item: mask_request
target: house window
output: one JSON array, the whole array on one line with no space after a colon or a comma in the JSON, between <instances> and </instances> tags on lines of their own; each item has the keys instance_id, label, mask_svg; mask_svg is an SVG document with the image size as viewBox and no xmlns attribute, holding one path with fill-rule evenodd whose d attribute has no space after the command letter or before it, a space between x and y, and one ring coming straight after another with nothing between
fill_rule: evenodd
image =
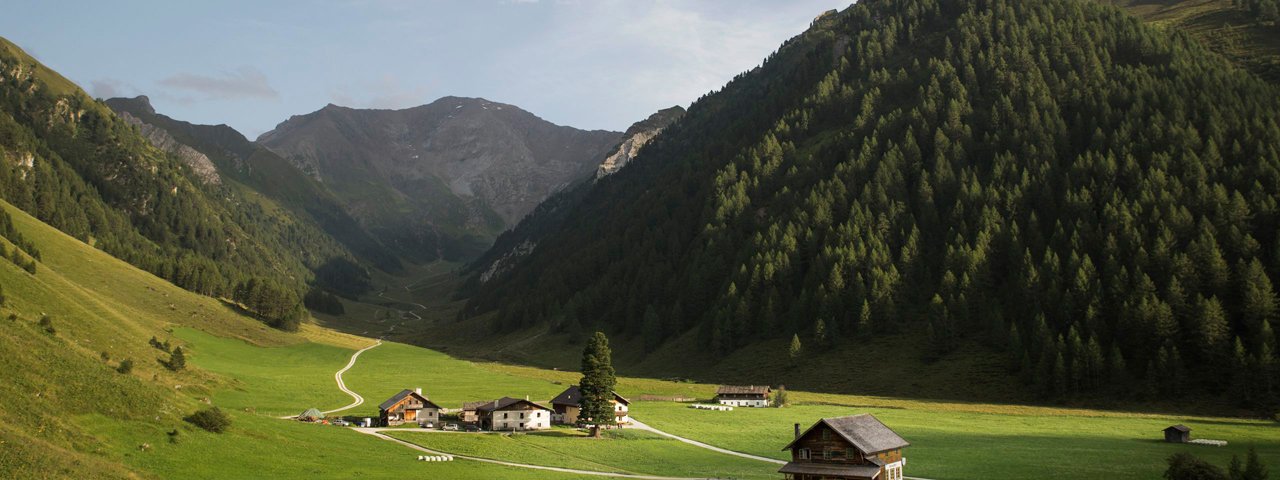
<instances>
[{"instance_id":1,"label":"house window","mask_svg":"<svg viewBox=\"0 0 1280 480\"><path fill-rule=\"evenodd\" d=\"M829 448L824 448L823 453L823 459L826 460L832 460L833 456L833 450Z\"/></svg>"},{"instance_id":2,"label":"house window","mask_svg":"<svg viewBox=\"0 0 1280 480\"><path fill-rule=\"evenodd\" d=\"M503 412L505 413L503 413L503 417L504 419L508 418L508 413Z\"/></svg>"},{"instance_id":3,"label":"house window","mask_svg":"<svg viewBox=\"0 0 1280 480\"><path fill-rule=\"evenodd\" d=\"M805 448L798 449L798 458L802 460L809 460L811 457L809 449Z\"/></svg>"},{"instance_id":4,"label":"house window","mask_svg":"<svg viewBox=\"0 0 1280 480\"><path fill-rule=\"evenodd\" d=\"M523 419L524 419L525 415L523 412L521 413L520 414L520 418Z\"/></svg>"},{"instance_id":5,"label":"house window","mask_svg":"<svg viewBox=\"0 0 1280 480\"><path fill-rule=\"evenodd\" d=\"M830 431L825 429L822 432L821 437L823 441L831 440L830 439Z\"/></svg>"},{"instance_id":6,"label":"house window","mask_svg":"<svg viewBox=\"0 0 1280 480\"><path fill-rule=\"evenodd\" d=\"M853 448L849 448L847 449L846 450L845 455L847 459L852 459L856 458L856 453L854 449Z\"/></svg>"}]
</instances>

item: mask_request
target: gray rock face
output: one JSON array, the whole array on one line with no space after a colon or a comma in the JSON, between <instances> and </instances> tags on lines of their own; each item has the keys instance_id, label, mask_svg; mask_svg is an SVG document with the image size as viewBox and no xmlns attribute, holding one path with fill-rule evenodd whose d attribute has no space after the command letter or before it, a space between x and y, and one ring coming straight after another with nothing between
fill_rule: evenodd
<instances>
[{"instance_id":1,"label":"gray rock face","mask_svg":"<svg viewBox=\"0 0 1280 480\"><path fill-rule=\"evenodd\" d=\"M685 111L681 106L675 106L655 113L643 121L633 124L624 134L624 141L597 167L596 180L616 172L624 167L634 159L642 147L659 134L663 130L683 116Z\"/></svg>"},{"instance_id":2,"label":"gray rock face","mask_svg":"<svg viewBox=\"0 0 1280 480\"><path fill-rule=\"evenodd\" d=\"M117 112L118 116L128 123L139 127L141 134L155 147L174 155L191 168L196 177L205 184L221 184L221 179L214 164L207 156L191 147L180 142L171 136L166 130L147 123L127 112Z\"/></svg>"},{"instance_id":3,"label":"gray rock face","mask_svg":"<svg viewBox=\"0 0 1280 480\"><path fill-rule=\"evenodd\" d=\"M401 110L353 109L331 105L310 114L292 117L258 138L259 143L273 150L331 188L361 220L390 229L412 228L405 235L480 236L485 243L499 232L514 225L544 199L569 184L591 176L601 158L622 139L619 132L585 131L550 123L514 106L475 98L445 97L427 105Z\"/></svg>"}]
</instances>

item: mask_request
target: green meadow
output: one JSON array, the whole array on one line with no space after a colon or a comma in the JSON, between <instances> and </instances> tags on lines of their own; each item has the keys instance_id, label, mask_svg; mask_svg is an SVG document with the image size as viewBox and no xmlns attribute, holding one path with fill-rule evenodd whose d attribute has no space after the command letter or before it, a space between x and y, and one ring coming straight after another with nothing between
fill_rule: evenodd
<instances>
[{"instance_id":1,"label":"green meadow","mask_svg":"<svg viewBox=\"0 0 1280 480\"><path fill-rule=\"evenodd\" d=\"M490 434L406 431L387 432L390 436L431 449L455 454L528 464L617 473L658 475L675 477L761 479L778 477L776 465L717 453L644 431L606 431L601 439L586 438L587 433L574 429L556 428L549 431L519 434Z\"/></svg>"},{"instance_id":2,"label":"green meadow","mask_svg":"<svg viewBox=\"0 0 1280 480\"><path fill-rule=\"evenodd\" d=\"M913 444L907 449L908 475L937 479L1020 479L1053 472L1055 478L1153 478L1162 474L1167 456L1187 450L1221 466L1254 446L1267 464L1280 466L1280 428L1273 422L1224 418L1137 414L1096 410L924 401L888 398L790 392L795 405L779 409L739 409L729 412L695 410L674 402L634 402L633 416L661 430L728 449L781 459L795 423L807 425L820 418L865 413L875 415ZM579 439L573 430L557 429L550 433L519 435L482 435L391 432L395 437L436 450L516 462L603 471L680 476L721 474L739 478L774 475L775 465L717 454L641 432L616 433L604 440ZM355 368L345 374L346 384L366 398L366 404L343 414L373 417L378 403L403 388L420 387L445 408L456 408L465 400L527 395L536 400L548 400L576 378L575 373L459 360L437 352L403 344L387 343L362 354ZM313 405L326 410L350 403L334 386L331 374L345 364L353 350L307 343L266 349L182 329L178 335L193 345L192 361L199 367L237 379L235 391L215 394L214 398L237 407L253 407L260 413L296 412ZM644 394L711 396L715 386L622 377L619 391L634 398ZM1160 430L1176 422L1191 426L1195 437L1229 441L1227 448L1163 444Z\"/></svg>"}]
</instances>

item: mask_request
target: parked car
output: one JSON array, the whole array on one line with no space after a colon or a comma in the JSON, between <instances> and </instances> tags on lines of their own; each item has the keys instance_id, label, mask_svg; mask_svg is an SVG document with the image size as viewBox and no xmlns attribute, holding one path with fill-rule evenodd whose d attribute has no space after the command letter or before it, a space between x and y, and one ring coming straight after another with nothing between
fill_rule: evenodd
<instances>
[{"instance_id":1,"label":"parked car","mask_svg":"<svg viewBox=\"0 0 1280 480\"><path fill-rule=\"evenodd\" d=\"M479 432L480 430L479 426L473 425L468 425L464 428L466 432Z\"/></svg>"},{"instance_id":2,"label":"parked car","mask_svg":"<svg viewBox=\"0 0 1280 480\"><path fill-rule=\"evenodd\" d=\"M451 424L446 424L442 429L442 430L449 431L458 431L459 429L458 425L455 423L449 423Z\"/></svg>"},{"instance_id":3,"label":"parked car","mask_svg":"<svg viewBox=\"0 0 1280 480\"><path fill-rule=\"evenodd\" d=\"M350 426L352 424L344 419L337 419L332 422L332 425L345 427Z\"/></svg>"},{"instance_id":4,"label":"parked car","mask_svg":"<svg viewBox=\"0 0 1280 480\"><path fill-rule=\"evenodd\" d=\"M435 428L435 426L433 422L425 422L420 424L421 429L422 428L429 429Z\"/></svg>"}]
</instances>

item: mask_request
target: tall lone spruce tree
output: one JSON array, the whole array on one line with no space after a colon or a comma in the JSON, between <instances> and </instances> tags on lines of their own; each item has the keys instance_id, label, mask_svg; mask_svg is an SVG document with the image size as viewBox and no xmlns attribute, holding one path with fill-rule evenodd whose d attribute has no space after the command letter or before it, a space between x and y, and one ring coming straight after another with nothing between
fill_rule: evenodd
<instances>
[{"instance_id":1,"label":"tall lone spruce tree","mask_svg":"<svg viewBox=\"0 0 1280 480\"><path fill-rule=\"evenodd\" d=\"M604 333L596 332L589 340L584 350L581 370L583 375L579 387L582 395L579 419L590 423L592 438L600 438L601 426L616 424L612 402L616 383L615 372L611 362L611 351L608 344L608 340Z\"/></svg>"}]
</instances>

